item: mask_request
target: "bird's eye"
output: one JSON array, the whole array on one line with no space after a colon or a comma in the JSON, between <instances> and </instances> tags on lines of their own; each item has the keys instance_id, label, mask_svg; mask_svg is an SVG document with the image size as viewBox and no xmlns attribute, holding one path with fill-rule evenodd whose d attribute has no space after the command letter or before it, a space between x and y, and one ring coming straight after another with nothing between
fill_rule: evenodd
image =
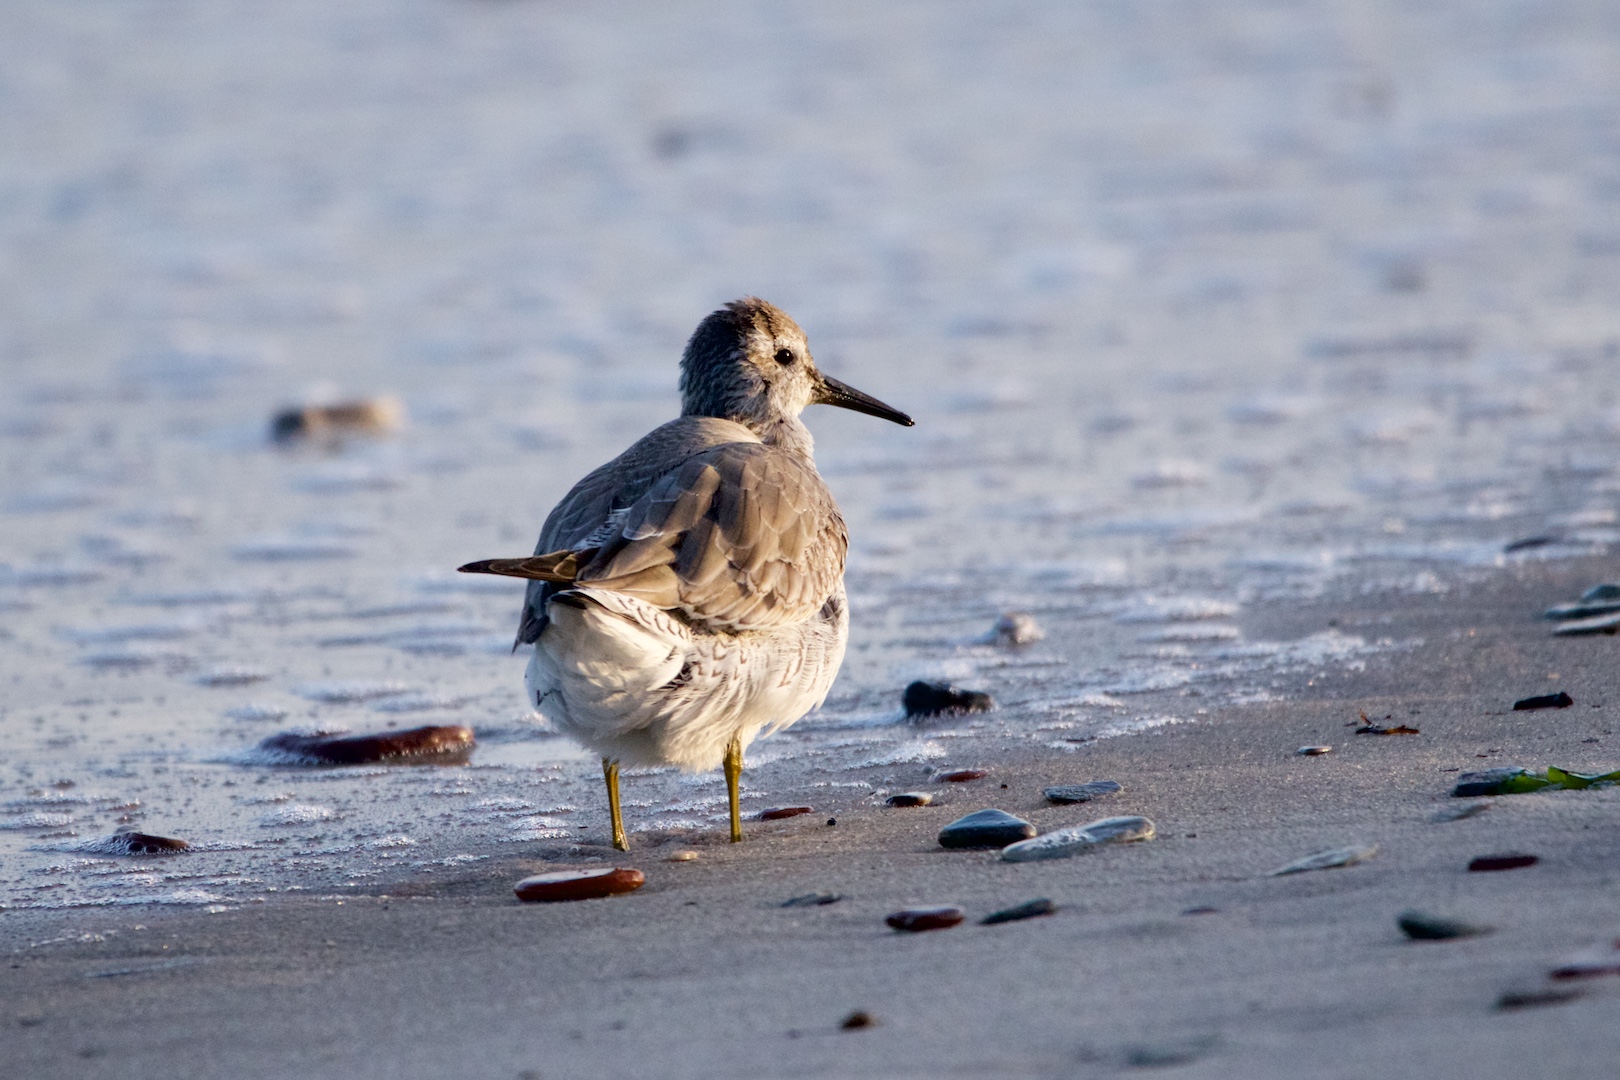
<instances>
[{"instance_id":1,"label":"bird's eye","mask_svg":"<svg viewBox=\"0 0 1620 1080\"><path fill-rule=\"evenodd\" d=\"M778 350L775 354L775 359L779 364L785 366L790 365L794 362L795 357L791 350L785 348Z\"/></svg>"}]
</instances>

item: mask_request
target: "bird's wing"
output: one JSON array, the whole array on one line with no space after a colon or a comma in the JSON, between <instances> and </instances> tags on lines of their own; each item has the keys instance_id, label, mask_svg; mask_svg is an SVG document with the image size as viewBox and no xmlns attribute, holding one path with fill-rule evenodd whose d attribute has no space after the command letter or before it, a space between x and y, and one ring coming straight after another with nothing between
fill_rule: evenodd
<instances>
[{"instance_id":1,"label":"bird's wing","mask_svg":"<svg viewBox=\"0 0 1620 1080\"><path fill-rule=\"evenodd\" d=\"M597 547L616 533L632 506L676 463L714 446L757 439L746 427L731 421L705 417L681 417L653 430L616 458L593 471L579 481L547 516L534 551L535 555ZM547 600L565 586L535 579L527 588L516 645L534 643L545 628Z\"/></svg>"},{"instance_id":2,"label":"bird's wing","mask_svg":"<svg viewBox=\"0 0 1620 1080\"><path fill-rule=\"evenodd\" d=\"M618 536L606 543L576 578L576 584L632 595L662 609L676 611L695 625L737 631L762 629L804 621L823 606L842 576L847 546L846 527L828 490L812 466L797 455L753 441L716 446L690 457L658 479L631 507Z\"/></svg>"}]
</instances>

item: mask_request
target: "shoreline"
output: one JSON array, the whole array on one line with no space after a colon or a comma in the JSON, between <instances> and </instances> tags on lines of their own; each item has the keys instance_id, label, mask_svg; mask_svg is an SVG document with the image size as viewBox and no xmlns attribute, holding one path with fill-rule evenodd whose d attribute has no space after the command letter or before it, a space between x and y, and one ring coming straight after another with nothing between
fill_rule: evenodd
<instances>
[{"instance_id":1,"label":"shoreline","mask_svg":"<svg viewBox=\"0 0 1620 1080\"><path fill-rule=\"evenodd\" d=\"M1527 1054L1550 1076L1602 1075L1620 995L1602 979L1582 981L1580 998L1544 1008L1495 1009L1502 993L1544 985L1544 972L1566 954L1613 937L1612 886L1620 877L1620 790L1503 796L1477 817L1436 824L1457 770L1508 764L1599 769L1619 766L1612 637L1552 639L1539 611L1604 578L1607 560L1583 559L1524 566L1441 594L1253 609L1244 626L1289 633L1330 620L1420 644L1369 658L1364 670L1305 676L1280 700L1213 710L1207 719L1089 743L1068 754L1011 745L978 782L937 786L945 805L897 810L832 799L814 815L749 825L748 840L646 836L618 863L643 869L648 885L632 895L577 904L519 905L509 889L522 875L558 867L541 843L433 880L403 879L335 895L284 897L227 911L82 909L6 912L0 1011L21 1076L894 1076L1100 1076L1155 1063L1198 1076L1519 1076ZM980 806L999 806L1046 830L1115 814L1144 814L1157 824L1157 839L1048 863L1002 864L993 852L943 852L934 839L941 825ZM1457 941L1406 943L1393 921L1407 907L1493 926L1493 934ZM960 903L970 921L949 931L904 936L883 926L887 912L915 903ZM1273 878L1270 870L1315 850L1376 843L1378 856L1355 867ZM1087 805L1047 806L1044 785L1113 778L1125 790ZM1040 897L1057 902L1056 915L1000 926L975 925L987 913ZM1539 865L1503 874L1466 873L1471 857L1511 851L1539 854ZM1417 725L1415 737L1353 736L1360 711ZM1577 699L1569 710L1512 713L1514 699L1562 688ZM782 900L813 891L843 895L830 906L782 909ZM872 1030L839 1031L840 1020L859 1009L878 1019ZM1293 753L1313 742L1335 746L1321 758ZM665 861L677 846L700 852L694 862Z\"/></svg>"}]
</instances>

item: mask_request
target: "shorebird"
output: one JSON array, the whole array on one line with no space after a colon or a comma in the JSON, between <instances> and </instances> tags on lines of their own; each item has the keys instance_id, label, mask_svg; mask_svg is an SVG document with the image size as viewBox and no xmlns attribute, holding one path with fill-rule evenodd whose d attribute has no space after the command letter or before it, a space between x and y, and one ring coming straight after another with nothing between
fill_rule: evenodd
<instances>
[{"instance_id":1,"label":"shorebird","mask_svg":"<svg viewBox=\"0 0 1620 1080\"><path fill-rule=\"evenodd\" d=\"M745 748L756 738L792 724L823 701L842 662L849 629L843 577L848 535L834 498L813 465L813 437L798 417L811 404L836 405L912 427L911 417L818 371L800 326L772 304L750 296L727 304L701 321L680 360L682 413L579 481L549 514L532 557L482 560L459 570L530 579L516 643L535 647L524 677L530 705L602 758L615 849L628 850L619 800L619 766L674 764L690 772L725 766L732 843L742 839L738 792Z\"/></svg>"}]
</instances>

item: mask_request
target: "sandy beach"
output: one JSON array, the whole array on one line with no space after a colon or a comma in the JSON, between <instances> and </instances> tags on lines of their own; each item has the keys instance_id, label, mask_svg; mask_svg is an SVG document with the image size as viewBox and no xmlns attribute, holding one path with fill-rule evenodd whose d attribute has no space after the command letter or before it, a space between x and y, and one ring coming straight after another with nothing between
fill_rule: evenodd
<instances>
[{"instance_id":1,"label":"sandy beach","mask_svg":"<svg viewBox=\"0 0 1620 1080\"><path fill-rule=\"evenodd\" d=\"M1087 744L1073 753L1022 753L985 761L982 781L929 785L919 769L889 779L940 793L942 805L904 810L830 799L813 816L750 825L746 843L641 840L616 862L645 870L648 885L632 895L566 904L519 905L509 887L528 872L596 861L551 861L539 847L450 880L407 879L317 898L278 899L219 914L172 910L12 912L2 924L7 960L1 1009L13 1075L32 1077L608 1077L1089 1077L1145 1068L1198 1077L1514 1077L1607 1075L1620 994L1613 976L1556 985L1545 974L1568 954L1614 939L1620 791L1575 791L1495 797L1483 814L1437 823L1458 771L1507 764L1601 770L1615 767L1613 638L1553 639L1537 614L1611 569L1595 559L1543 565L1398 606L1298 606L1265 616L1290 627L1368 626L1410 645L1354 671L1301 683L1273 703L1216 710L1197 722ZM1004 864L991 852L944 852L934 838L943 823L982 806L1000 807L1048 829L1110 814L1145 814L1158 825L1157 839L1048 863ZM1488 935L1449 941L1406 941L1394 918L1411 907L1493 928ZM949 930L903 935L884 926L885 914L913 903L961 904L970 921ZM1315 850L1376 843L1378 855L1356 866L1271 878L1269 871ZM1044 785L1114 778L1125 790L1084 806L1048 806ZM975 925L984 914L1041 896L1058 903L1055 915L997 926ZM1468 873L1471 858L1505 852L1538 854L1538 865L1508 872ZM1352 735L1360 711L1418 727L1413 736ZM1516 698L1567 689L1576 705L1555 711L1511 712ZM1580 990L1572 1001L1501 1009L1503 994ZM828 906L782 908L782 900L817 891L842 895ZM876 1027L840 1030L853 1010L869 1011ZM666 862L670 850L695 846L696 861ZM1297 756L1305 744L1333 745L1323 757Z\"/></svg>"},{"instance_id":2,"label":"sandy beach","mask_svg":"<svg viewBox=\"0 0 1620 1080\"><path fill-rule=\"evenodd\" d=\"M1541 613L1620 573L1620 20L1588 0L1338 4L721 0L581 6L518 0L354 0L350 4L15 0L0 6L0 690L0 1073L9 1078L1091 1077L1148 1070L1195 1077L1581 1077L1614 1071L1613 977L1548 983L1567 956L1614 940L1616 790L1501 795L1475 815L1438 822L1460 773L1494 766L1615 770L1615 637L1555 637ZM824 707L747 750L745 844L728 845L720 774L625 769L628 857L610 851L599 763L528 706L513 642L522 585L453 572L465 562L528 552L547 512L578 478L678 412L677 359L703 315L746 293L770 299L803 326L818 367L916 417L915 429L831 409L808 409L817 465L848 523L849 651ZM939 847L942 825L992 806L1048 831L1118 814L1151 818L1156 838L1044 863ZM452 725L471 754L454 766L309 765L284 749L324 735L388 736ZM626 864L646 874L641 890L608 900L525 906L511 891L529 873ZM994 711L908 723L900 700L913 679L991 694ZM1492 931L1450 940L1408 942L1395 920L1411 908ZM884 918L909 905L960 905L961 926L897 934ZM1271 877L1317 851L1377 847L1355 866ZM1044 788L1101 779L1123 790L1082 805L1051 805ZM1028 614L1045 637L1016 647L986 634L1006 613ZM189 843L181 854L131 855L123 828ZM1056 913L992 926L982 917L1041 898ZM1523 869L1469 872L1479 856L1536 855ZM1513 712L1515 700L1564 691L1569 708Z\"/></svg>"}]
</instances>

